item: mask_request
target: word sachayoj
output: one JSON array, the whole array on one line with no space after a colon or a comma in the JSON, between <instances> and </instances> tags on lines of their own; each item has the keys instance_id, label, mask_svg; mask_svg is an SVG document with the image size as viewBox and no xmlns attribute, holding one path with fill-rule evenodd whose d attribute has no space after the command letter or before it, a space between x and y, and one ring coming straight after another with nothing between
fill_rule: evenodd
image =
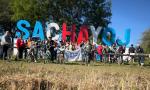
<instances>
[{"instance_id":1,"label":"word sachayoj","mask_svg":"<svg viewBox=\"0 0 150 90\"><path fill-rule=\"evenodd\" d=\"M19 33L21 32L25 33L23 37L24 41L25 40L29 38L29 36L35 37L39 37L41 39L39 40L44 40L49 37L50 37L52 33L55 33L55 36L51 37L54 39L60 41L66 41L66 37L68 36L70 37L70 41L73 42L77 42L79 44L83 41L87 42L86 41L88 40L89 36L88 30L88 26L84 25L83 24L80 28L80 32L79 30L77 41L76 38L76 26L77 25L73 24L71 30L67 30L67 24L65 23L62 24L62 29L60 30L60 26L56 23L52 22L53 23L46 23L46 29L43 27L41 22L40 21L36 21L33 32L32 31L32 35L30 35L30 33L28 29L26 29L30 27L30 23L26 20L19 20L17 23L17 27L19 31L20 32L16 32L16 36L20 37L18 36L22 35ZM124 40L116 39L116 33L114 29L109 27L108 28L104 28L104 29L101 36L102 36L102 43L109 46L115 43L117 43L119 46L124 45L128 45L130 41L130 31L131 31L130 29L126 29L125 32ZM99 26L97 29L93 26L90 26L90 29L92 33L93 39L93 43L97 43L98 37L99 36L101 31L102 31L102 27ZM46 30L45 33L46 31L46 35L45 37L44 30ZM62 33L56 33L56 31L59 31ZM111 36L108 40L108 35ZM55 30L55 31L52 30L56 29Z\"/></svg>"}]
</instances>

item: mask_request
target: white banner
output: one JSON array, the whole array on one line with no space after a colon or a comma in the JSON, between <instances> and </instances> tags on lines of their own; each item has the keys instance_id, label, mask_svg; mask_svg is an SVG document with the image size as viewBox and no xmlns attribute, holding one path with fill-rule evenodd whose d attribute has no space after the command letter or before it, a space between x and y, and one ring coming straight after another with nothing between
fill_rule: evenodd
<instances>
[{"instance_id":1,"label":"white banner","mask_svg":"<svg viewBox=\"0 0 150 90\"><path fill-rule=\"evenodd\" d=\"M66 61L67 60L69 62L77 61L81 61L82 59L81 49L78 49L74 51L65 50L64 56Z\"/></svg>"}]
</instances>

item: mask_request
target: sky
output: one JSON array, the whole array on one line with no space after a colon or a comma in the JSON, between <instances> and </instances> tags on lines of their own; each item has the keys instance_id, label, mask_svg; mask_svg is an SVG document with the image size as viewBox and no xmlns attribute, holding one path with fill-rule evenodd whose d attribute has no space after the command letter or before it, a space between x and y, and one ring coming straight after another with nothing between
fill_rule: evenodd
<instances>
[{"instance_id":1,"label":"sky","mask_svg":"<svg viewBox=\"0 0 150 90\"><path fill-rule=\"evenodd\" d=\"M115 29L116 33L116 38L121 38L119 39L124 40L124 34L126 29L130 28L131 30L130 44L139 44L140 42L141 36L142 38L142 34L146 29L147 31L150 27L150 0L112 0L112 15L111 24L109 26Z\"/></svg>"}]
</instances>

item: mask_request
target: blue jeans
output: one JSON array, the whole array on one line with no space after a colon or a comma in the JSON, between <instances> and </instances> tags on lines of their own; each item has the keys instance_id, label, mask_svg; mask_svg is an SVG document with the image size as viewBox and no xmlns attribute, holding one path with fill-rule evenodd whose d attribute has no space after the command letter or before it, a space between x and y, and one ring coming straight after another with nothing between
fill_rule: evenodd
<instances>
[{"instance_id":1,"label":"blue jeans","mask_svg":"<svg viewBox=\"0 0 150 90\"><path fill-rule=\"evenodd\" d=\"M143 56L139 56L138 59L138 64L141 65L141 63L144 63L144 57Z\"/></svg>"}]
</instances>

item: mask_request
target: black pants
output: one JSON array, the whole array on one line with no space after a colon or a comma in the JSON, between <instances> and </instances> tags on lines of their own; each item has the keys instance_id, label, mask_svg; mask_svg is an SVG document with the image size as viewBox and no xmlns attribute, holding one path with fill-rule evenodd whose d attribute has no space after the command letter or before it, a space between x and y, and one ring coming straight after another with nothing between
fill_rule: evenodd
<instances>
[{"instance_id":1,"label":"black pants","mask_svg":"<svg viewBox=\"0 0 150 90\"><path fill-rule=\"evenodd\" d=\"M57 57L57 51L58 50L54 51L54 58L56 61Z\"/></svg>"},{"instance_id":2,"label":"black pants","mask_svg":"<svg viewBox=\"0 0 150 90\"><path fill-rule=\"evenodd\" d=\"M6 60L7 54L7 53L9 46L7 45L3 45L3 59Z\"/></svg>"},{"instance_id":3,"label":"black pants","mask_svg":"<svg viewBox=\"0 0 150 90\"><path fill-rule=\"evenodd\" d=\"M24 59L28 58L27 57L27 48L24 48L23 51L24 55Z\"/></svg>"},{"instance_id":4,"label":"black pants","mask_svg":"<svg viewBox=\"0 0 150 90\"><path fill-rule=\"evenodd\" d=\"M50 51L51 55L51 61L54 62L55 52L56 51Z\"/></svg>"},{"instance_id":5,"label":"black pants","mask_svg":"<svg viewBox=\"0 0 150 90\"><path fill-rule=\"evenodd\" d=\"M3 46L0 45L0 57L2 60L3 56Z\"/></svg>"},{"instance_id":6,"label":"black pants","mask_svg":"<svg viewBox=\"0 0 150 90\"><path fill-rule=\"evenodd\" d=\"M88 64L90 63L91 59L91 53L89 52L85 52L85 63Z\"/></svg>"},{"instance_id":7,"label":"black pants","mask_svg":"<svg viewBox=\"0 0 150 90\"><path fill-rule=\"evenodd\" d=\"M21 59L23 58L23 52L24 48L20 47L18 49L18 58Z\"/></svg>"}]
</instances>

